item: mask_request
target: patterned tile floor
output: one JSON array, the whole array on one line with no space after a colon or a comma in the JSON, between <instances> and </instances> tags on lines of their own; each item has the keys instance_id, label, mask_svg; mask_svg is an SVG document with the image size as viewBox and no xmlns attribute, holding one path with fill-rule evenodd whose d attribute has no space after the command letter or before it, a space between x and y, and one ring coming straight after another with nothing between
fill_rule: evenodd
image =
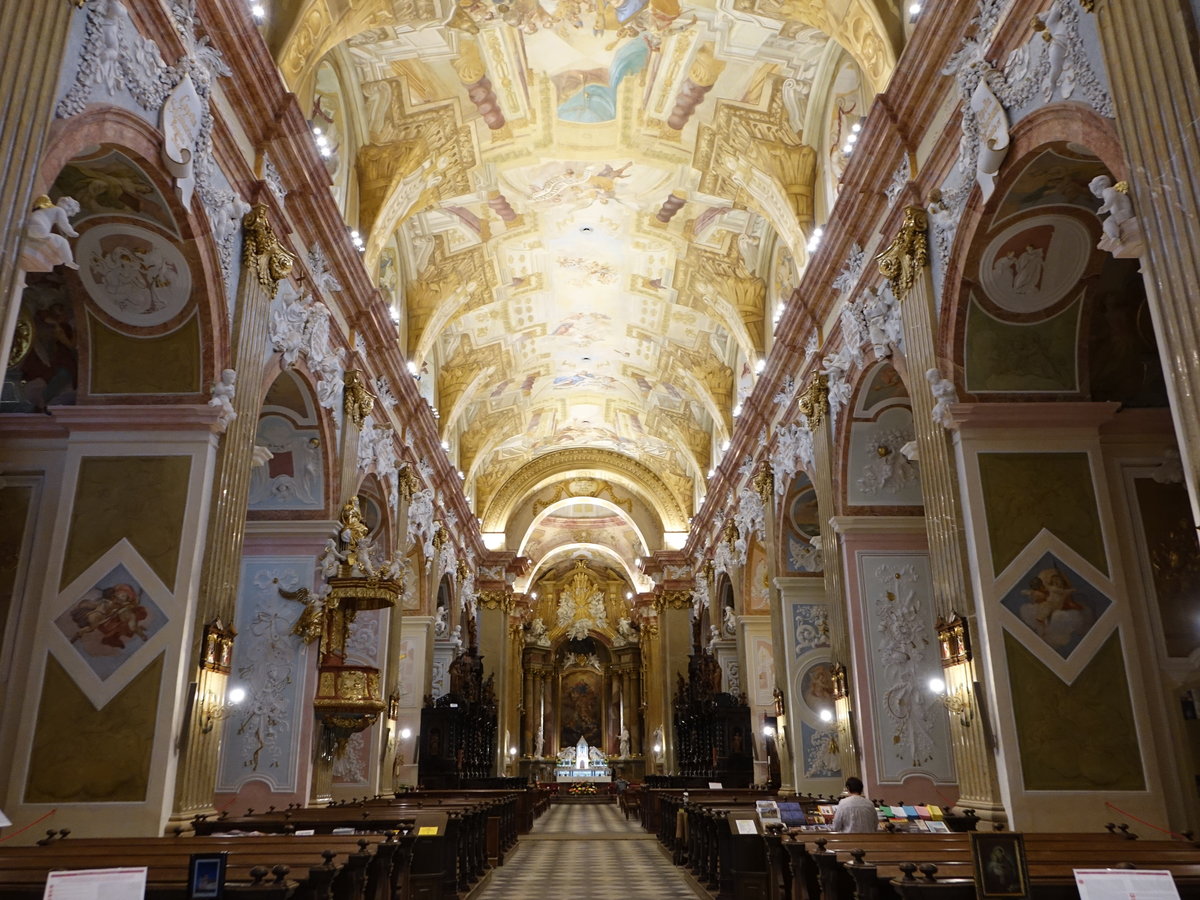
<instances>
[{"instance_id":1,"label":"patterned tile floor","mask_svg":"<svg viewBox=\"0 0 1200 900\"><path fill-rule=\"evenodd\" d=\"M626 820L615 805L584 805L554 804L535 824L532 833L521 837L516 850L505 859L505 864L491 871L481 888L472 894L471 900L521 900L544 897L601 900L692 900L711 896L696 887L685 874L671 863L654 836L645 832L635 820Z\"/></svg>"}]
</instances>

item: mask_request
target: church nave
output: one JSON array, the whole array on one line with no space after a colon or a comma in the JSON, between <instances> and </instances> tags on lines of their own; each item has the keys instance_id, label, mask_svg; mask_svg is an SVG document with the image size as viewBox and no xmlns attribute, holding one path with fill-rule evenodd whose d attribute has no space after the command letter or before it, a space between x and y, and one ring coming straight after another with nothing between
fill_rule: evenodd
<instances>
[{"instance_id":1,"label":"church nave","mask_svg":"<svg viewBox=\"0 0 1200 900\"><path fill-rule=\"evenodd\" d=\"M494 869L470 900L506 900L530 897L573 897L594 900L655 898L659 900L690 900L708 896L680 869L672 865L656 838L622 816L615 804L555 804L537 821L531 833L520 837L517 847L503 865Z\"/></svg>"}]
</instances>

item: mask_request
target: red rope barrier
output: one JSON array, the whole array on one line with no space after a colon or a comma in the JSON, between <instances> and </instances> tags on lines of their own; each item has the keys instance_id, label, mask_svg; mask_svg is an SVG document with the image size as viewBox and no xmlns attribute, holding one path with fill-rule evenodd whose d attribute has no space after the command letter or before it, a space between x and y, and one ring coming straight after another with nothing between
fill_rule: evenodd
<instances>
[{"instance_id":1,"label":"red rope barrier","mask_svg":"<svg viewBox=\"0 0 1200 900\"><path fill-rule=\"evenodd\" d=\"M56 813L57 808L51 810L39 818L25 826L10 834L0 838L0 843L7 841L38 824Z\"/></svg>"},{"instance_id":2,"label":"red rope barrier","mask_svg":"<svg viewBox=\"0 0 1200 900\"><path fill-rule=\"evenodd\" d=\"M1106 801L1104 806L1118 813L1139 823L1163 833L1168 834L1177 839L1185 841L1189 840L1185 836L1172 831L1170 829L1157 826L1121 809L1110 802Z\"/></svg>"}]
</instances>

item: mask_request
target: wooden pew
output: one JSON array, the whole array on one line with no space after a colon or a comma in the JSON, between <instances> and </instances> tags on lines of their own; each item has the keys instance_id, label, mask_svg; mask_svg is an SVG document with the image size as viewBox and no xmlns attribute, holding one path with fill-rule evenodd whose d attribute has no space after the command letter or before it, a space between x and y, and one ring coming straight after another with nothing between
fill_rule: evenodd
<instances>
[{"instance_id":1,"label":"wooden pew","mask_svg":"<svg viewBox=\"0 0 1200 900\"><path fill-rule=\"evenodd\" d=\"M0 847L0 897L41 897L49 870L148 866L147 900L186 900L191 854L227 853L226 887L228 893L281 898L294 895L297 900L392 900L401 896L398 879L412 848L394 836L373 838L316 836L250 836L235 838L182 838L60 839L37 847Z\"/></svg>"}]
</instances>

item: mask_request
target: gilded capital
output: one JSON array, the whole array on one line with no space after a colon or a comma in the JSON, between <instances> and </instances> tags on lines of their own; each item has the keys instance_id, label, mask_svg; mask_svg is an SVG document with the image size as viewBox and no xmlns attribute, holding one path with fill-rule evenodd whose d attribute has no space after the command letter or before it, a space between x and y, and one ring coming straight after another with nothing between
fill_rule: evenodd
<instances>
[{"instance_id":1,"label":"gilded capital","mask_svg":"<svg viewBox=\"0 0 1200 900\"><path fill-rule=\"evenodd\" d=\"M411 466L407 464L399 469L397 476L397 484L399 495L404 501L411 501L417 489L417 481Z\"/></svg>"},{"instance_id":2,"label":"gilded capital","mask_svg":"<svg viewBox=\"0 0 1200 900\"><path fill-rule=\"evenodd\" d=\"M824 374L816 373L808 385L798 398L798 405L801 412L807 419L810 429L814 429L820 426L829 410L828 397L828 377Z\"/></svg>"},{"instance_id":3,"label":"gilded capital","mask_svg":"<svg viewBox=\"0 0 1200 900\"><path fill-rule=\"evenodd\" d=\"M278 283L290 274L295 258L282 247L271 226L266 207L260 204L252 208L243 219L244 238L243 247L243 263L255 276L261 286L273 297L277 291Z\"/></svg>"},{"instance_id":4,"label":"gilded capital","mask_svg":"<svg viewBox=\"0 0 1200 900\"><path fill-rule=\"evenodd\" d=\"M773 494L774 484L773 470L769 460L764 460L752 481L753 486L765 506L770 506Z\"/></svg>"},{"instance_id":5,"label":"gilded capital","mask_svg":"<svg viewBox=\"0 0 1200 900\"><path fill-rule=\"evenodd\" d=\"M443 524L440 523L432 539L433 546L439 553L446 544L449 539L449 533Z\"/></svg>"},{"instance_id":6,"label":"gilded capital","mask_svg":"<svg viewBox=\"0 0 1200 900\"><path fill-rule=\"evenodd\" d=\"M356 427L361 428L367 416L371 414L375 401L375 397L366 386L361 371L352 369L346 371L344 379L344 401L347 414Z\"/></svg>"},{"instance_id":7,"label":"gilded capital","mask_svg":"<svg viewBox=\"0 0 1200 900\"><path fill-rule=\"evenodd\" d=\"M906 208L903 222L897 236L885 251L877 257L878 270L887 278L897 299L903 299L915 283L921 269L928 265L928 215L921 207L911 206Z\"/></svg>"},{"instance_id":8,"label":"gilded capital","mask_svg":"<svg viewBox=\"0 0 1200 900\"><path fill-rule=\"evenodd\" d=\"M727 520L722 533L722 539L731 546L736 543L740 536L738 528L733 518Z\"/></svg>"},{"instance_id":9,"label":"gilded capital","mask_svg":"<svg viewBox=\"0 0 1200 900\"><path fill-rule=\"evenodd\" d=\"M457 561L456 566L456 579L458 583L462 583L466 579L469 572L469 568L465 558L460 557Z\"/></svg>"}]
</instances>

